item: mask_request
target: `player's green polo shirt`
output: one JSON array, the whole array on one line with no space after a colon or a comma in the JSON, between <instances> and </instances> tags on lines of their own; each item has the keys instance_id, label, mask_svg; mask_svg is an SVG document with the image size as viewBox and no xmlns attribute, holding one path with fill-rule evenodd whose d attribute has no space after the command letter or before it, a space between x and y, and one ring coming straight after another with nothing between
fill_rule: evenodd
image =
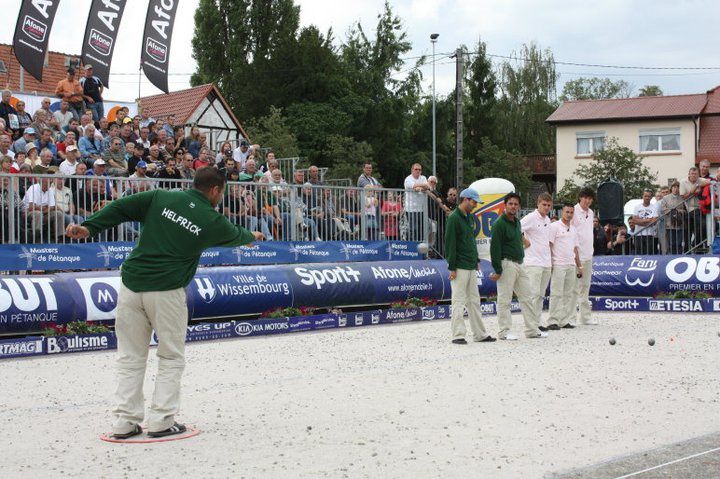
<instances>
[{"instance_id":1,"label":"player's green polo shirt","mask_svg":"<svg viewBox=\"0 0 720 479\"><path fill-rule=\"evenodd\" d=\"M94 235L107 228L126 222L141 222L143 226L140 238L135 248L123 263L121 273L123 284L133 292L165 291L187 286L194 275L202 252L211 246L235 246L248 244L254 241L252 233L242 227L234 225L214 209L203 193L194 189L183 191L168 191L159 189L136 194L114 201L81 223Z\"/></svg>"}]
</instances>

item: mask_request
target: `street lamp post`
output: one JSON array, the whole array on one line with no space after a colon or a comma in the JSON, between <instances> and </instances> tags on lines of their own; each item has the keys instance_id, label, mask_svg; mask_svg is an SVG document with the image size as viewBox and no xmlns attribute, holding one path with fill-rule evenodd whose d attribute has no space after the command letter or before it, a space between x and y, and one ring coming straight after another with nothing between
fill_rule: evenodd
<instances>
[{"instance_id":1,"label":"street lamp post","mask_svg":"<svg viewBox=\"0 0 720 479\"><path fill-rule=\"evenodd\" d=\"M436 106L435 83L435 45L439 36L437 33L432 33L430 37L432 45L432 73L433 77L432 100L432 172L433 176L437 176L436 165Z\"/></svg>"}]
</instances>

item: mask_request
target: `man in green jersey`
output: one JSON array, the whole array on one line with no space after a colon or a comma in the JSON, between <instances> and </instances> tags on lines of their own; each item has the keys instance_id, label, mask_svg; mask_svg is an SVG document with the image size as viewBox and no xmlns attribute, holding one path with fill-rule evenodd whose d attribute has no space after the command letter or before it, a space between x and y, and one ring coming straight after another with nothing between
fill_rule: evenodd
<instances>
[{"instance_id":1,"label":"man in green jersey","mask_svg":"<svg viewBox=\"0 0 720 479\"><path fill-rule=\"evenodd\" d=\"M449 275L452 291L451 295L452 315L451 320L452 344L468 344L465 338L466 330L464 316L465 309L467 309L474 341L479 342L492 342L496 339L487 334L481 317L480 300L477 281L477 272L479 259L475 239L473 210L480 201L479 194L469 187L460 193L460 203L447 219L445 230L445 256L448 262Z\"/></svg>"},{"instance_id":2,"label":"man in green jersey","mask_svg":"<svg viewBox=\"0 0 720 479\"><path fill-rule=\"evenodd\" d=\"M184 432L187 427L174 421L179 408L181 376L185 366L184 351L188 315L185 288L194 276L202 252L209 247L246 245L263 238L262 234L233 225L215 209L223 197L226 179L215 167L204 167L196 172L192 189L186 191L157 189L136 194L114 201L84 221L81 226L73 224L67 227L66 235L74 239L88 238L124 222L142 222L143 229L136 247L122 265L115 330L118 342L118 382L112 430L114 438L125 439L142 433L139 423L144 419L143 385L151 334L154 328L158 339L158 371L147 423L149 437L161 437Z\"/></svg>"},{"instance_id":3,"label":"man in green jersey","mask_svg":"<svg viewBox=\"0 0 720 479\"><path fill-rule=\"evenodd\" d=\"M520 196L515 193L510 193L504 198L505 212L494 222L491 233L491 261L495 272L490 275L490 279L497 282L497 315L499 327L498 337L502 340L517 340L518 338L510 332L512 325L512 318L510 309L513 293L516 294L521 307L525 324L525 336L529 338L546 338L548 334L539 330L537 321L541 314L535 309L538 305L531 301L532 287L526 270L523 266L524 248L530 246L530 242L523 238L520 220L517 216L520 208Z\"/></svg>"}]
</instances>

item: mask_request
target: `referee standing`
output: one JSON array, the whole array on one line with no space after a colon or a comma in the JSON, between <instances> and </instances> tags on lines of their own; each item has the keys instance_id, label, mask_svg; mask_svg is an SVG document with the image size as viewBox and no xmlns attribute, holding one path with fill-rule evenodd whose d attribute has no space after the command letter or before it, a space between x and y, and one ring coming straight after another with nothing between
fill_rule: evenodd
<instances>
[{"instance_id":1,"label":"referee standing","mask_svg":"<svg viewBox=\"0 0 720 479\"><path fill-rule=\"evenodd\" d=\"M537 321L539 315L531 298L532 290L527 272L523 266L524 252L524 246L530 246L529 241L523 241L520 221L517 217L520 207L520 196L516 193L509 193L504 199L505 211L493 224L490 249L492 265L495 271L489 278L497 283L497 314L499 326L499 338L505 340L515 340L519 338L510 332L512 325L512 318L510 309L513 293L517 295L522 311L525 324L525 336L529 338L546 338L548 334L539 330Z\"/></svg>"},{"instance_id":2,"label":"referee standing","mask_svg":"<svg viewBox=\"0 0 720 479\"><path fill-rule=\"evenodd\" d=\"M188 317L185 288L194 276L202 251L209 247L245 245L263 238L262 234L233 225L215 209L223 197L225 186L225 176L212 166L196 171L192 189L184 191L169 191L158 189L133 195L114 201L84 221L81 226L70 224L65 234L74 239L88 238L124 222L142 222L143 229L136 247L122 265L115 330L118 343L116 405L113 410L115 418L112 428L113 438L124 439L143 433L140 424L144 418L143 385L152 330L156 332L158 339L158 370L147 423L149 437L162 437L184 432L187 427L174 421L179 409L181 379L185 364L184 353Z\"/></svg>"},{"instance_id":3,"label":"referee standing","mask_svg":"<svg viewBox=\"0 0 720 479\"><path fill-rule=\"evenodd\" d=\"M445 256L448 263L452 291L451 296L452 314L451 318L452 344L467 344L464 312L467 308L474 341L479 342L492 342L497 340L487 334L481 318L480 300L476 275L479 260L475 238L472 211L481 202L478 194L475 190L468 188L460 193L460 203L448 218L445 231Z\"/></svg>"}]
</instances>

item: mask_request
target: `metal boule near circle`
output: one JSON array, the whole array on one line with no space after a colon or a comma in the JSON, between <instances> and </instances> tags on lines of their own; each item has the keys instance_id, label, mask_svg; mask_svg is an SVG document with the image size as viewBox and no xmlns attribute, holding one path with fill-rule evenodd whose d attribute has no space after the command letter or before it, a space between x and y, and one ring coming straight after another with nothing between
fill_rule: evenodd
<instances>
[{"instance_id":1,"label":"metal boule near circle","mask_svg":"<svg viewBox=\"0 0 720 479\"><path fill-rule=\"evenodd\" d=\"M616 343L616 339L614 338L610 338L609 340L609 344L611 345L615 345Z\"/></svg>"},{"instance_id":2,"label":"metal boule near circle","mask_svg":"<svg viewBox=\"0 0 720 479\"><path fill-rule=\"evenodd\" d=\"M648 343L650 346L654 346L655 344L655 340L654 338L650 338L648 339Z\"/></svg>"}]
</instances>

